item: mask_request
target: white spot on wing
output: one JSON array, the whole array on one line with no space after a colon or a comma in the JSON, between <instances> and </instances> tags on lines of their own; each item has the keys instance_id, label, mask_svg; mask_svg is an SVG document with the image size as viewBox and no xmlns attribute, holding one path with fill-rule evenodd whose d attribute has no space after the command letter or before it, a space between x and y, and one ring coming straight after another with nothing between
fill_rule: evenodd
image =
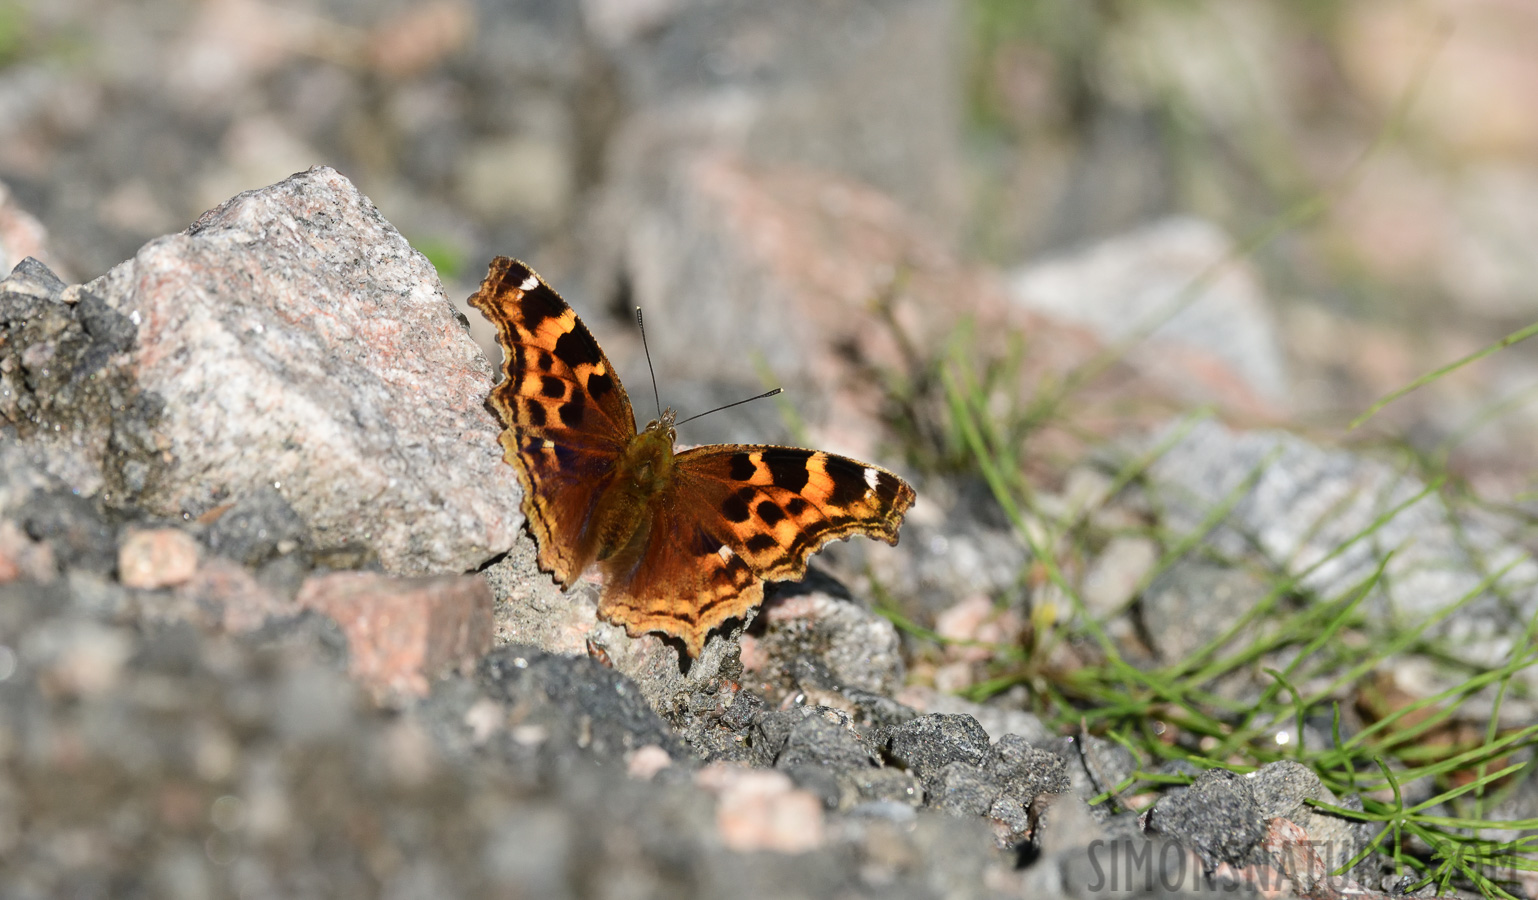
<instances>
[{"instance_id":1,"label":"white spot on wing","mask_svg":"<svg viewBox=\"0 0 1538 900\"><path fill-rule=\"evenodd\" d=\"M875 490L878 484L879 475L876 469L867 466L864 471L864 479L868 486L868 490Z\"/></svg>"},{"instance_id":2,"label":"white spot on wing","mask_svg":"<svg viewBox=\"0 0 1538 900\"><path fill-rule=\"evenodd\" d=\"M717 551L718 554L724 562L729 562L736 555L732 549L726 545L722 545Z\"/></svg>"},{"instance_id":3,"label":"white spot on wing","mask_svg":"<svg viewBox=\"0 0 1538 900\"><path fill-rule=\"evenodd\" d=\"M526 291L530 291L539 285L539 278L531 272L520 285L520 289Z\"/></svg>"},{"instance_id":4,"label":"white spot on wing","mask_svg":"<svg viewBox=\"0 0 1538 900\"><path fill-rule=\"evenodd\" d=\"M542 448L546 450L553 449L554 445L553 441L549 439L545 439L542 444Z\"/></svg>"}]
</instances>

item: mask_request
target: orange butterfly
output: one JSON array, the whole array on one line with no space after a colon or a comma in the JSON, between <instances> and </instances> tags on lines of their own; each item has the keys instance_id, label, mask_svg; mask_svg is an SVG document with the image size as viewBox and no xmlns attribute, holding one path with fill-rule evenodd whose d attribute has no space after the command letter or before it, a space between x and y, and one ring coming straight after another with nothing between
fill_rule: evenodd
<instances>
[{"instance_id":1,"label":"orange butterfly","mask_svg":"<svg viewBox=\"0 0 1538 900\"><path fill-rule=\"evenodd\" d=\"M709 632L729 618L743 616L763 600L763 581L803 577L808 557L829 541L860 533L896 545L903 516L916 497L912 488L890 471L840 456L800 448L754 445L708 445L674 453L676 413L670 408L638 434L627 394L601 348L566 302L523 262L498 256L470 303L495 324L504 353L503 380L493 388L488 401L505 426L500 439L524 489L522 508L539 548L538 563L567 589L595 562L605 576L598 614L638 636L651 630L680 638L690 656L699 657Z\"/></svg>"}]
</instances>

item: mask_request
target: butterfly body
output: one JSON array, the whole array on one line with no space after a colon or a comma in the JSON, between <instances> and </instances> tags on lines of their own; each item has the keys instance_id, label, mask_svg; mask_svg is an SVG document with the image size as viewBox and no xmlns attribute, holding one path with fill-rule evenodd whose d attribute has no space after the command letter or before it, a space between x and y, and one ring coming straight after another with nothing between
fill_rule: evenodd
<instances>
[{"instance_id":1,"label":"butterfly body","mask_svg":"<svg viewBox=\"0 0 1538 900\"><path fill-rule=\"evenodd\" d=\"M569 589L592 564L605 576L598 614L638 636L651 630L678 637L692 657L701 654L708 632L730 618L743 616L763 599L763 579L782 580L803 576L808 556L829 541L861 533L895 545L903 515L915 499L912 488L887 470L840 456L800 448L759 445L709 445L676 452L675 416L670 409L638 432L627 396L602 350L569 306L525 264L498 256L470 303L496 325L504 353L504 376L487 401L506 426L500 440L524 490L523 510L539 547L538 564Z\"/></svg>"}]
</instances>

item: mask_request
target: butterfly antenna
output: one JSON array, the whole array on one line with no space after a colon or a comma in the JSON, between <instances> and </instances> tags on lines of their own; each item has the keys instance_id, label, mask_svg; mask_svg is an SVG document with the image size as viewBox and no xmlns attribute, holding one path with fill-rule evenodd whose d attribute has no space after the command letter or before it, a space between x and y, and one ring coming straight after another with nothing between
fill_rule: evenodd
<instances>
[{"instance_id":1,"label":"butterfly antenna","mask_svg":"<svg viewBox=\"0 0 1538 900\"><path fill-rule=\"evenodd\" d=\"M680 425L693 420L715 412L727 409L757 400L769 397L782 393L783 388L775 388L759 395L730 403L705 412L692 416L675 424Z\"/></svg>"},{"instance_id":2,"label":"butterfly antenna","mask_svg":"<svg viewBox=\"0 0 1538 900\"><path fill-rule=\"evenodd\" d=\"M651 378L658 414L658 420L662 419L662 410L654 372L645 335L641 308L637 306L635 310L637 325L640 332Z\"/></svg>"}]
</instances>

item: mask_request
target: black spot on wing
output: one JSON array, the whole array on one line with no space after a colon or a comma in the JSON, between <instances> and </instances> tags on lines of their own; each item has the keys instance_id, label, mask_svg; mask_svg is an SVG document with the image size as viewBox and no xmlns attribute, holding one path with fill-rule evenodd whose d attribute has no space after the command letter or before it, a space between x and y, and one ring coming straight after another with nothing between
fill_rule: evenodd
<instances>
[{"instance_id":1,"label":"black spot on wing","mask_svg":"<svg viewBox=\"0 0 1538 900\"><path fill-rule=\"evenodd\" d=\"M721 506L721 513L728 520L735 523L747 522L751 515L748 505L741 497L734 495L724 500Z\"/></svg>"},{"instance_id":2,"label":"black spot on wing","mask_svg":"<svg viewBox=\"0 0 1538 900\"><path fill-rule=\"evenodd\" d=\"M593 373L589 375L586 385L589 394L596 400L600 400L614 389L614 379L608 374Z\"/></svg>"},{"instance_id":3,"label":"black spot on wing","mask_svg":"<svg viewBox=\"0 0 1538 900\"><path fill-rule=\"evenodd\" d=\"M550 353L545 351L540 351L539 366L542 371L549 371L553 369L554 359Z\"/></svg>"},{"instance_id":4,"label":"black spot on wing","mask_svg":"<svg viewBox=\"0 0 1538 900\"><path fill-rule=\"evenodd\" d=\"M790 516L799 518L808 507L808 503L800 497L791 497L785 504L784 509Z\"/></svg>"},{"instance_id":5,"label":"black spot on wing","mask_svg":"<svg viewBox=\"0 0 1538 900\"><path fill-rule=\"evenodd\" d=\"M582 394L578 393L572 396L570 400L560 406L559 411L559 416L563 424L570 428L576 428L581 424L585 413L585 401Z\"/></svg>"},{"instance_id":6,"label":"black spot on wing","mask_svg":"<svg viewBox=\"0 0 1538 900\"><path fill-rule=\"evenodd\" d=\"M523 326L531 332L535 332L545 320L559 318L568 307L562 299L551 289L540 283L531 290L525 292L518 302ZM520 266L512 266L509 271L507 281L521 290L521 284L533 274L528 268Z\"/></svg>"},{"instance_id":7,"label":"black spot on wing","mask_svg":"<svg viewBox=\"0 0 1538 900\"><path fill-rule=\"evenodd\" d=\"M756 467L753 463L749 453L736 453L731 457L730 462L729 475L733 480L745 482L750 481L756 471Z\"/></svg>"},{"instance_id":8,"label":"black spot on wing","mask_svg":"<svg viewBox=\"0 0 1538 900\"><path fill-rule=\"evenodd\" d=\"M773 482L776 486L798 494L808 482L807 462L815 451L792 448L786 448L763 452L762 460L770 471Z\"/></svg>"},{"instance_id":9,"label":"black spot on wing","mask_svg":"<svg viewBox=\"0 0 1538 900\"><path fill-rule=\"evenodd\" d=\"M755 555L764 553L776 547L777 543L771 535L763 533L755 534L748 538L744 545L746 550Z\"/></svg>"},{"instance_id":10,"label":"black spot on wing","mask_svg":"<svg viewBox=\"0 0 1538 900\"><path fill-rule=\"evenodd\" d=\"M553 349L556 357L574 369L583 365L597 365L601 359L601 352L593 339L579 323L575 323L573 329L561 335Z\"/></svg>"},{"instance_id":11,"label":"black spot on wing","mask_svg":"<svg viewBox=\"0 0 1538 900\"><path fill-rule=\"evenodd\" d=\"M839 507L848 507L860 501L864 498L869 487L865 479L866 466L841 457L829 456L823 461L832 485L828 502Z\"/></svg>"},{"instance_id":12,"label":"black spot on wing","mask_svg":"<svg viewBox=\"0 0 1538 900\"><path fill-rule=\"evenodd\" d=\"M537 400L530 398L525 398L524 407L524 413L529 425L536 427L543 427L547 420L545 406Z\"/></svg>"},{"instance_id":13,"label":"black spot on wing","mask_svg":"<svg viewBox=\"0 0 1538 900\"><path fill-rule=\"evenodd\" d=\"M766 524L772 527L785 519L785 513L773 501L765 500L757 504L756 511L760 519Z\"/></svg>"},{"instance_id":14,"label":"black spot on wing","mask_svg":"<svg viewBox=\"0 0 1538 900\"><path fill-rule=\"evenodd\" d=\"M554 399L564 397L565 393L565 383L562 379L552 376L542 376L541 381L541 392L543 396Z\"/></svg>"}]
</instances>

